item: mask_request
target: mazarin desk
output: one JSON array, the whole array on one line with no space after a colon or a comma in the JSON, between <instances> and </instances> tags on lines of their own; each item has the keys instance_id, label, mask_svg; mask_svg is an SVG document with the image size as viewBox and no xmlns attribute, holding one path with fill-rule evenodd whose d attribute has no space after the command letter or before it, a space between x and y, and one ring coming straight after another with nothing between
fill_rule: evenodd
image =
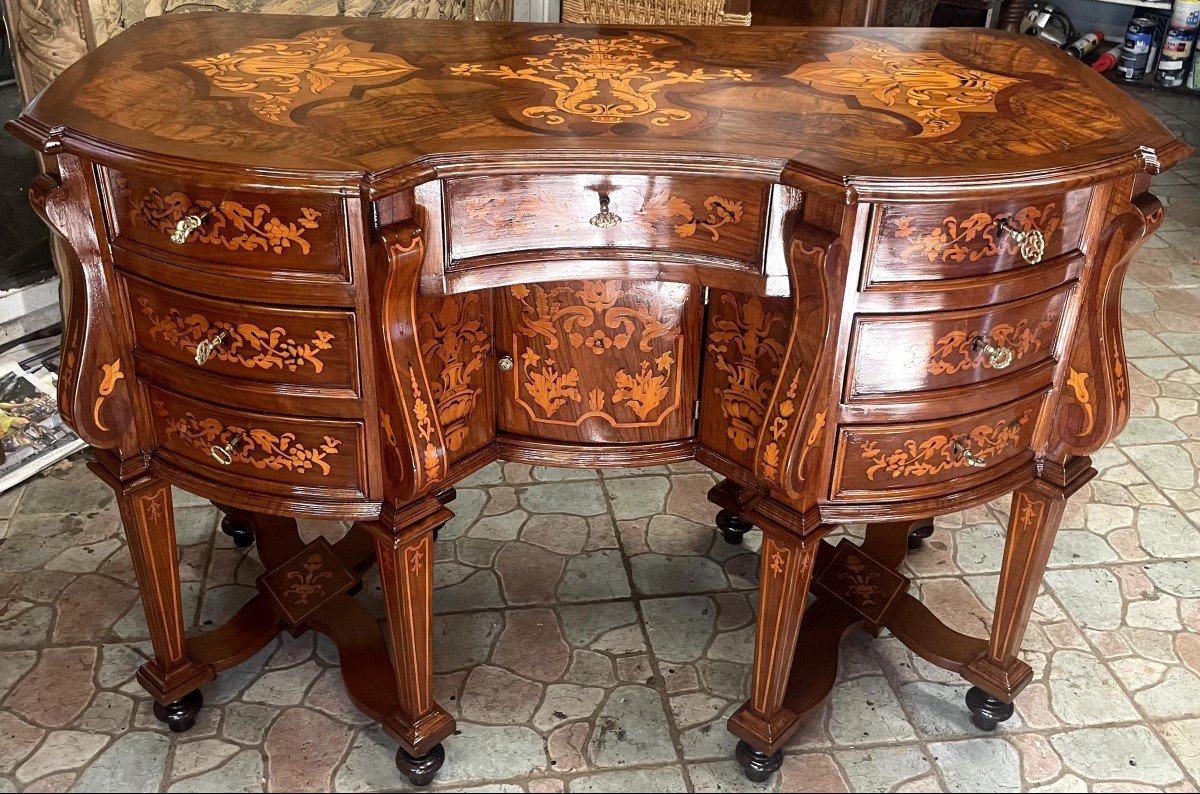
<instances>
[{"instance_id":1,"label":"mazarin desk","mask_svg":"<svg viewBox=\"0 0 1200 794\"><path fill-rule=\"evenodd\" d=\"M967 704L981 729L1005 719L1032 670L1017 654L1064 503L1094 472L1087 458L1126 424L1129 387L1119 320L1120 285L1132 252L1163 218L1147 182L1189 150L1134 102L1079 63L1033 39L983 30L629 29L202 14L146 20L74 64L8 128L46 156L31 198L73 253L62 264L65 337L59 404L67 420L96 450L94 468L117 492L156 653L139 674L171 728L186 730L200 705L199 687L249 657L280 630L326 632L338 645L349 694L399 742L398 762L416 783L432 780L455 722L431 697L431 550L457 481L495 459L564 466L640 466L696 458L727 478L709 494L730 543L754 526L764 531L752 696L728 722L747 774L761 780L779 766L780 749L835 682L838 640L850 630L890 631L920 656L967 679ZM1013 502L990 640L967 637L946 627L912 595L897 566L939 516L1012 493ZM169 486L214 500L239 543L257 542L266 569L254 598L227 625L192 639L184 635ZM377 561L389 616L384 632L351 594ZM339 543L299 541L295 516L358 521ZM822 542L834 526L867 522L865 544Z\"/></svg>"}]
</instances>

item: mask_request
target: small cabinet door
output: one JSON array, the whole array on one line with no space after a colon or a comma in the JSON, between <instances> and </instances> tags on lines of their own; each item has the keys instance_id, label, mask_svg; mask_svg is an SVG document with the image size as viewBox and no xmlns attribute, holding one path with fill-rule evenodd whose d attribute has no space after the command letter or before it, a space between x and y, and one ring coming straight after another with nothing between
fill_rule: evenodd
<instances>
[{"instance_id":1,"label":"small cabinet door","mask_svg":"<svg viewBox=\"0 0 1200 794\"><path fill-rule=\"evenodd\" d=\"M702 290L686 284L625 280L594 280L512 285L496 290L498 356L511 358L511 368L499 372L499 430L528 437L582 443L650 443L688 438L694 434L694 410L698 377Z\"/></svg>"}]
</instances>

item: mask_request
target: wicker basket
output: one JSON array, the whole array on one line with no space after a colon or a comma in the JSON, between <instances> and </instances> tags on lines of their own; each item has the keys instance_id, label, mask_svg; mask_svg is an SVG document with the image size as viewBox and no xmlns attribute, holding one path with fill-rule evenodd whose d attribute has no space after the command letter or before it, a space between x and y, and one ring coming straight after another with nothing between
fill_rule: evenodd
<instances>
[{"instance_id":1,"label":"wicker basket","mask_svg":"<svg viewBox=\"0 0 1200 794\"><path fill-rule=\"evenodd\" d=\"M593 24L673 25L750 25L750 14L726 14L724 0L562 0L562 21L570 23Z\"/></svg>"}]
</instances>

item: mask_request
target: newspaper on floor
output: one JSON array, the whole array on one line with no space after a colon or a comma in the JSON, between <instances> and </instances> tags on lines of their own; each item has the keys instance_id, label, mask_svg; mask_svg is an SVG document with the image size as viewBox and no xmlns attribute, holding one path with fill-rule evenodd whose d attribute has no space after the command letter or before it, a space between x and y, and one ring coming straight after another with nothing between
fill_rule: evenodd
<instances>
[{"instance_id":1,"label":"newspaper on floor","mask_svg":"<svg viewBox=\"0 0 1200 794\"><path fill-rule=\"evenodd\" d=\"M0 492L5 491L85 446L84 442L62 423L55 400L58 362L58 336L27 343L6 351L0 364L0 444L4 452L0 467Z\"/></svg>"}]
</instances>

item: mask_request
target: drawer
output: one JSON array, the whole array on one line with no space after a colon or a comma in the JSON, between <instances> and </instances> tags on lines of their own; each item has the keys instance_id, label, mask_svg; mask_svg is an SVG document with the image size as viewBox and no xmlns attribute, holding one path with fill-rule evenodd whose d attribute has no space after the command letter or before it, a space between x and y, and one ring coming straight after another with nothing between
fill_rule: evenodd
<instances>
[{"instance_id":1,"label":"drawer","mask_svg":"<svg viewBox=\"0 0 1200 794\"><path fill-rule=\"evenodd\" d=\"M970 278L1019 269L1076 250L1083 234L1091 191L1086 189L1027 198L991 199L921 204L885 204L878 208L865 286L911 281ZM1039 233L1045 242L1041 258L1023 256L1016 234L1003 231L1005 226L1023 234Z\"/></svg>"},{"instance_id":2,"label":"drawer","mask_svg":"<svg viewBox=\"0 0 1200 794\"><path fill-rule=\"evenodd\" d=\"M954 479L954 490L962 490L991 479L1009 468L1005 464L1029 457L1029 448L1039 409L1046 392L1038 392L989 411L938 421L866 426L844 426L839 429L833 486L833 499L845 501L867 501L929 495L928 488ZM981 465L970 465L967 452Z\"/></svg>"},{"instance_id":3,"label":"drawer","mask_svg":"<svg viewBox=\"0 0 1200 794\"><path fill-rule=\"evenodd\" d=\"M356 395L360 392L354 314L350 311L286 309L207 298L127 276L125 282L137 347L192 369L243 380L285 386L330 389ZM197 353L198 346L217 342L206 357Z\"/></svg>"},{"instance_id":4,"label":"drawer","mask_svg":"<svg viewBox=\"0 0 1200 794\"><path fill-rule=\"evenodd\" d=\"M348 280L345 232L340 197L307 191L303 194L261 191L252 192L214 186L188 185L165 178L108 169L104 181L109 198L108 224L114 244L136 253L151 254L156 251L210 265L214 271L226 271L238 276L272 276L281 271L297 271L339 280ZM199 226L183 234L178 225L189 217L202 218Z\"/></svg>"},{"instance_id":5,"label":"drawer","mask_svg":"<svg viewBox=\"0 0 1200 794\"><path fill-rule=\"evenodd\" d=\"M1074 283L1029 298L982 309L916 315L856 316L850 351L846 401L850 403L881 397L967 386L1022 372L1055 356L1063 314Z\"/></svg>"},{"instance_id":6,"label":"drawer","mask_svg":"<svg viewBox=\"0 0 1200 794\"><path fill-rule=\"evenodd\" d=\"M445 187L452 269L487 264L470 260L493 255L571 249L630 252L680 252L708 259L726 260L729 264L758 272L761 268L768 185L744 180L715 180L710 178L615 175L564 175L535 177L468 177L448 180ZM608 216L602 214L601 197L608 197Z\"/></svg>"},{"instance_id":7,"label":"drawer","mask_svg":"<svg viewBox=\"0 0 1200 794\"><path fill-rule=\"evenodd\" d=\"M286 496L294 495L298 489L311 489L351 495L362 494L366 476L362 422L306 419L236 410L193 399L147 383L156 443L164 457L181 459L194 473L251 491Z\"/></svg>"}]
</instances>

